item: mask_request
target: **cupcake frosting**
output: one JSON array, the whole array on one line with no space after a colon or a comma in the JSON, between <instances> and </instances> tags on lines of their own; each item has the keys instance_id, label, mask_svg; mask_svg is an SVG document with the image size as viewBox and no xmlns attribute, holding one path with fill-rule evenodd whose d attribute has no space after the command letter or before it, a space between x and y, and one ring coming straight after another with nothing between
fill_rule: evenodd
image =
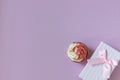
<instances>
[{"instance_id":1,"label":"cupcake frosting","mask_svg":"<svg viewBox=\"0 0 120 80\"><path fill-rule=\"evenodd\" d=\"M70 45L67 52L68 56L72 61L79 62L83 61L85 58L86 60L86 58L88 51L87 46L84 44L80 42L75 42L71 44Z\"/></svg>"}]
</instances>

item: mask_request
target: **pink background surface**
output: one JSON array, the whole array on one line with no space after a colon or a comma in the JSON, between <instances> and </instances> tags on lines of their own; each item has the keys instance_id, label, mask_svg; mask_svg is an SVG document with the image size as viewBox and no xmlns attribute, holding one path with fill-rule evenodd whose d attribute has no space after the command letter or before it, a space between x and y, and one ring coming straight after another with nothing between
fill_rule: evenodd
<instances>
[{"instance_id":1,"label":"pink background surface","mask_svg":"<svg viewBox=\"0 0 120 80\"><path fill-rule=\"evenodd\" d=\"M71 61L70 61L66 54L66 51L69 44L74 41L81 41L87 44L90 49L90 55L93 52L100 42L101 41L103 41L109 44L113 47L119 50L120 50L120 1L118 0L0 0L0 80L81 80L78 76L81 71L84 67L86 63L87 62L79 63L75 63ZM119 80L120 78L119 73L120 75L120 66L118 66L113 73L110 80Z\"/></svg>"}]
</instances>

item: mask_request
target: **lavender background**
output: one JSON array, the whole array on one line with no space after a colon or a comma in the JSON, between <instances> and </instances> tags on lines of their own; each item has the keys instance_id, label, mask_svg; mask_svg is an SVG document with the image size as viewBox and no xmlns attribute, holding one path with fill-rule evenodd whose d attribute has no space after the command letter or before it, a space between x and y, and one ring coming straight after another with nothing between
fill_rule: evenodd
<instances>
[{"instance_id":1,"label":"lavender background","mask_svg":"<svg viewBox=\"0 0 120 80\"><path fill-rule=\"evenodd\" d=\"M0 0L0 80L81 80L78 76L81 71L84 67L86 63L87 62L79 63L75 63L69 60L69 59L66 54L66 51L69 44L74 41L81 41L87 44L90 49L90 55L93 52L100 42L101 41L103 41L109 44L113 47L119 50L120 50L120 1L118 0ZM110 80L119 80L120 78L119 73L120 75L120 64L115 70L112 75Z\"/></svg>"}]
</instances>

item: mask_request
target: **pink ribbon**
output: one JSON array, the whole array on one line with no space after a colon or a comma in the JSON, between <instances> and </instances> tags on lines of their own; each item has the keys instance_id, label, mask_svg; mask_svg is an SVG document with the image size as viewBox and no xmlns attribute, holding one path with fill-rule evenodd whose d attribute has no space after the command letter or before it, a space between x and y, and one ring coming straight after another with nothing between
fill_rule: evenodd
<instances>
[{"instance_id":1,"label":"pink ribbon","mask_svg":"<svg viewBox=\"0 0 120 80\"><path fill-rule=\"evenodd\" d=\"M105 79L109 79L110 77L110 75L114 67L116 67L118 64L118 60L110 59L107 58L107 51L105 50L101 51L100 50L99 55L100 55L99 58L91 59L88 60L88 64L93 66L97 65L104 64L103 72L103 76Z\"/></svg>"}]
</instances>

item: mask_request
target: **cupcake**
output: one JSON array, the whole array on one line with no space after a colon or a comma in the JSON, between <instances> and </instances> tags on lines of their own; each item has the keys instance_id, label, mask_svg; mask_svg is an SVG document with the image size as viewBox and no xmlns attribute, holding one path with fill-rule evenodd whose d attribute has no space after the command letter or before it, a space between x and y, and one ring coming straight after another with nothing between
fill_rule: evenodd
<instances>
[{"instance_id":1,"label":"cupcake","mask_svg":"<svg viewBox=\"0 0 120 80\"><path fill-rule=\"evenodd\" d=\"M71 44L70 45L68 49L67 54L70 59L75 62L80 62L86 59L88 53L88 49L86 45L84 43L80 42L74 42Z\"/></svg>"}]
</instances>

